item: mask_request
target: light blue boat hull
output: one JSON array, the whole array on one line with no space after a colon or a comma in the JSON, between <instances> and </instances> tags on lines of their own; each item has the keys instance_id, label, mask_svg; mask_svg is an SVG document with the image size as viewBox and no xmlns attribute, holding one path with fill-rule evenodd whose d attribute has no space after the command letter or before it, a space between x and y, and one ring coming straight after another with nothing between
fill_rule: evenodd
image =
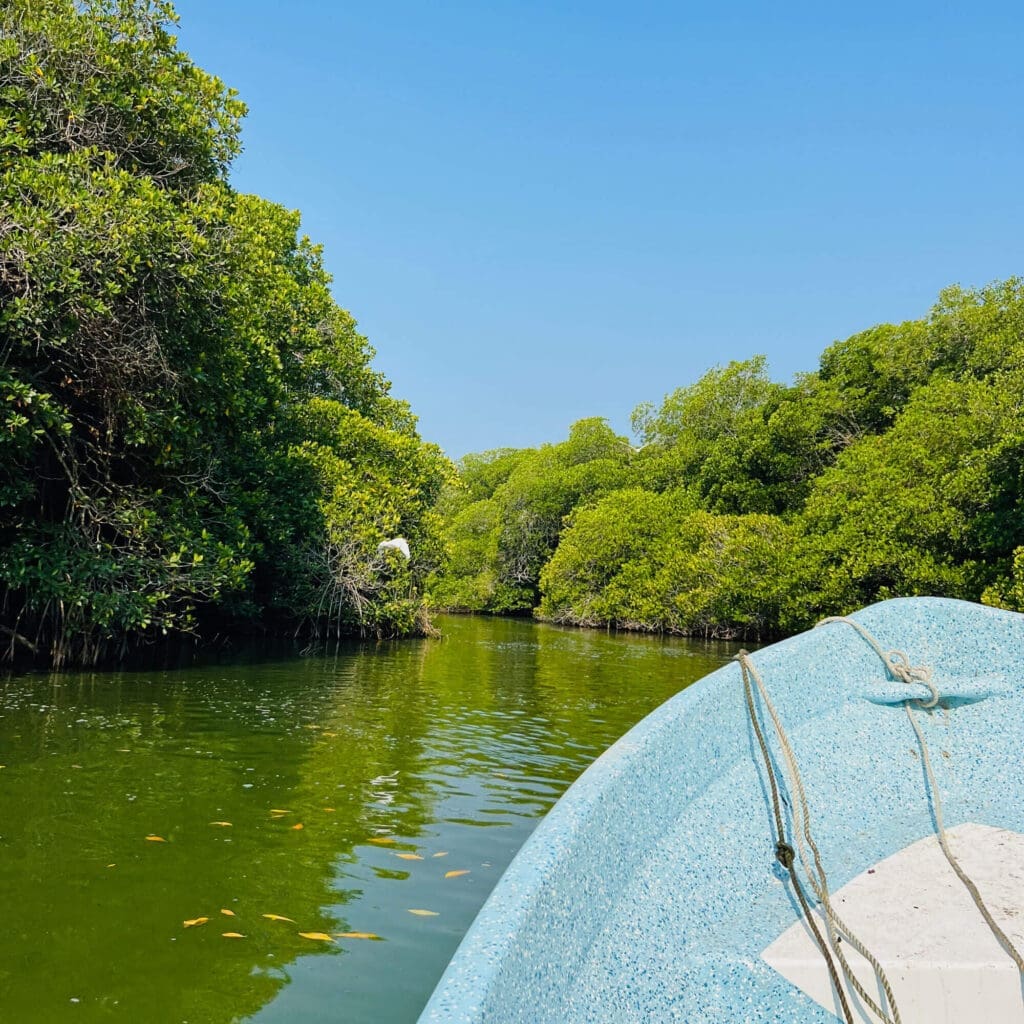
<instances>
[{"instance_id":1,"label":"light blue boat hull","mask_svg":"<svg viewBox=\"0 0 1024 1024\"><path fill-rule=\"evenodd\" d=\"M516 857L468 932L420 1019L421 1023L502 1024L653 1022L833 1022L837 1019L761 959L764 950L799 918L775 859L766 784L744 703L739 667L731 663L668 701L600 757L563 796ZM876 653L846 624L830 624L758 651L754 657L793 743L809 798L813 828L834 890L886 858L935 831L916 739L901 705ZM948 828L966 821L1024 833L1024 616L946 599L916 598L882 602L854 615L883 645L906 650L913 664L930 664L947 705L918 715L933 755Z\"/></svg>"}]
</instances>

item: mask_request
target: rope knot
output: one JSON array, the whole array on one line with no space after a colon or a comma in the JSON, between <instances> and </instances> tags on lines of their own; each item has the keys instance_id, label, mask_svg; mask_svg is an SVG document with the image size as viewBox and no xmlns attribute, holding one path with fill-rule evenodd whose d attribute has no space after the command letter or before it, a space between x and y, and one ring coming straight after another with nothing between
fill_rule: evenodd
<instances>
[{"instance_id":1,"label":"rope knot","mask_svg":"<svg viewBox=\"0 0 1024 1024\"><path fill-rule=\"evenodd\" d=\"M791 871L794 863L796 854L794 848L784 841L779 840L775 845L775 855L777 860L787 871Z\"/></svg>"},{"instance_id":2,"label":"rope knot","mask_svg":"<svg viewBox=\"0 0 1024 1024\"><path fill-rule=\"evenodd\" d=\"M882 660L893 677L905 684L921 683L929 689L930 697L927 701L919 698L908 698L907 704L912 701L927 709L937 706L941 696L932 680L932 669L927 666L912 666L906 653L900 650L885 651L874 637L857 620L844 616L831 616L823 619L817 623L819 627L828 623L842 622L854 628Z\"/></svg>"},{"instance_id":3,"label":"rope knot","mask_svg":"<svg viewBox=\"0 0 1024 1024\"><path fill-rule=\"evenodd\" d=\"M940 698L937 688L932 681L932 670L930 666L912 666L906 652L894 649L884 652L883 659L892 676L907 685L922 684L929 689L931 696L927 701L922 699L917 701L922 708L931 708L936 706Z\"/></svg>"}]
</instances>

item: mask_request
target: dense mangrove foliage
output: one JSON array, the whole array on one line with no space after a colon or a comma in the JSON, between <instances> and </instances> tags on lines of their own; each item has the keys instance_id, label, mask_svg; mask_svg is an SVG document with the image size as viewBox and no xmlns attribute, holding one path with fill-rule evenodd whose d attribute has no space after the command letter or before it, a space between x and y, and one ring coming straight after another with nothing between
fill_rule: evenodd
<instances>
[{"instance_id":1,"label":"dense mangrove foliage","mask_svg":"<svg viewBox=\"0 0 1024 1024\"><path fill-rule=\"evenodd\" d=\"M637 447L596 419L574 424L566 441L533 449L495 451L463 458L459 481L444 490L440 505L451 553L449 567L431 582L434 602L449 608L491 612L529 612L557 622L704 635L772 636L806 627L823 615L841 613L886 597L929 594L963 598L1018 609L1024 604L1024 280L1013 279L979 290L947 289L925 319L873 328L826 348L817 370L786 384L771 381L762 357L713 369L695 384L671 392L658 408L644 404L634 414Z\"/></svg>"},{"instance_id":2,"label":"dense mangrove foliage","mask_svg":"<svg viewBox=\"0 0 1024 1024\"><path fill-rule=\"evenodd\" d=\"M243 624L326 633L359 629L391 634L413 630L421 615L420 583L440 552L431 509L450 470L438 449L420 441L408 405L393 398L351 316L333 302L319 249L298 234L299 216L259 197L235 193L227 179L245 109L232 90L193 64L173 37L174 10L159 0L7 0L0 8L0 629L5 657L20 649L62 660L90 661L140 639ZM409 539L414 558L376 549L379 542L398 533Z\"/></svg>"}]
</instances>

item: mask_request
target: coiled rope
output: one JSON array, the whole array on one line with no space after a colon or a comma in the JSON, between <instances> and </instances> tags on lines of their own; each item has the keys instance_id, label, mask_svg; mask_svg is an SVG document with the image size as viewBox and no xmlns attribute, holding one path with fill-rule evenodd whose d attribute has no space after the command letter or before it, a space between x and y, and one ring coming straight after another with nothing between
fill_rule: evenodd
<instances>
[{"instance_id":1,"label":"coiled rope","mask_svg":"<svg viewBox=\"0 0 1024 1024\"><path fill-rule=\"evenodd\" d=\"M807 923L821 951L847 1024L854 1022L833 958L838 962L849 985L884 1024L902 1024L890 983L880 963L839 917L831 901L828 883L817 845L811 832L809 807L793 749L761 677L746 650L740 650L735 659L740 665L748 714L758 742L770 786L776 837L776 858L787 872ZM946 859L970 895L989 928L1016 965L1024 984L1024 958L993 918L973 880L964 871L949 846L944 824L941 800L927 743L912 706L929 709L939 704L940 696L929 666L913 666L905 651L884 649L866 628L851 618L838 616L824 619L817 626L840 622L849 625L871 646L893 678L909 685L922 684L930 691L928 699L908 697L902 704L918 741L930 794L938 841ZM776 771L758 719L751 679L770 718L781 750L789 787L797 799L792 810L794 847L786 842ZM839 944L843 938L869 963L885 996L888 1012L873 1000L854 974ZM823 913L826 926L827 941L822 937L794 868L797 855Z\"/></svg>"}]
</instances>

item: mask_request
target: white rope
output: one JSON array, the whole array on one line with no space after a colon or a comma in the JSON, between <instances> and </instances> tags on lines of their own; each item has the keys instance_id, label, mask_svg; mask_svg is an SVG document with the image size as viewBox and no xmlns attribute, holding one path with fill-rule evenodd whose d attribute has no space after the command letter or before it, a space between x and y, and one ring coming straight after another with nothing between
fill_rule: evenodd
<instances>
[{"instance_id":1,"label":"white rope","mask_svg":"<svg viewBox=\"0 0 1024 1024\"><path fill-rule=\"evenodd\" d=\"M853 627L878 655L895 678L907 684L923 683L931 690L931 700L908 697L902 704L918 740L930 792L938 842L948 862L969 893L991 931L1017 966L1024 983L1024 957L993 918L973 880L967 875L950 848L944 824L942 805L938 786L933 770L928 746L912 705L929 710L939 702L939 693L932 679L932 668L925 666L911 666L908 656L900 650L884 650L875 638L859 623L848 617L839 616L823 619L818 626L834 622L841 622Z\"/></svg>"}]
</instances>

